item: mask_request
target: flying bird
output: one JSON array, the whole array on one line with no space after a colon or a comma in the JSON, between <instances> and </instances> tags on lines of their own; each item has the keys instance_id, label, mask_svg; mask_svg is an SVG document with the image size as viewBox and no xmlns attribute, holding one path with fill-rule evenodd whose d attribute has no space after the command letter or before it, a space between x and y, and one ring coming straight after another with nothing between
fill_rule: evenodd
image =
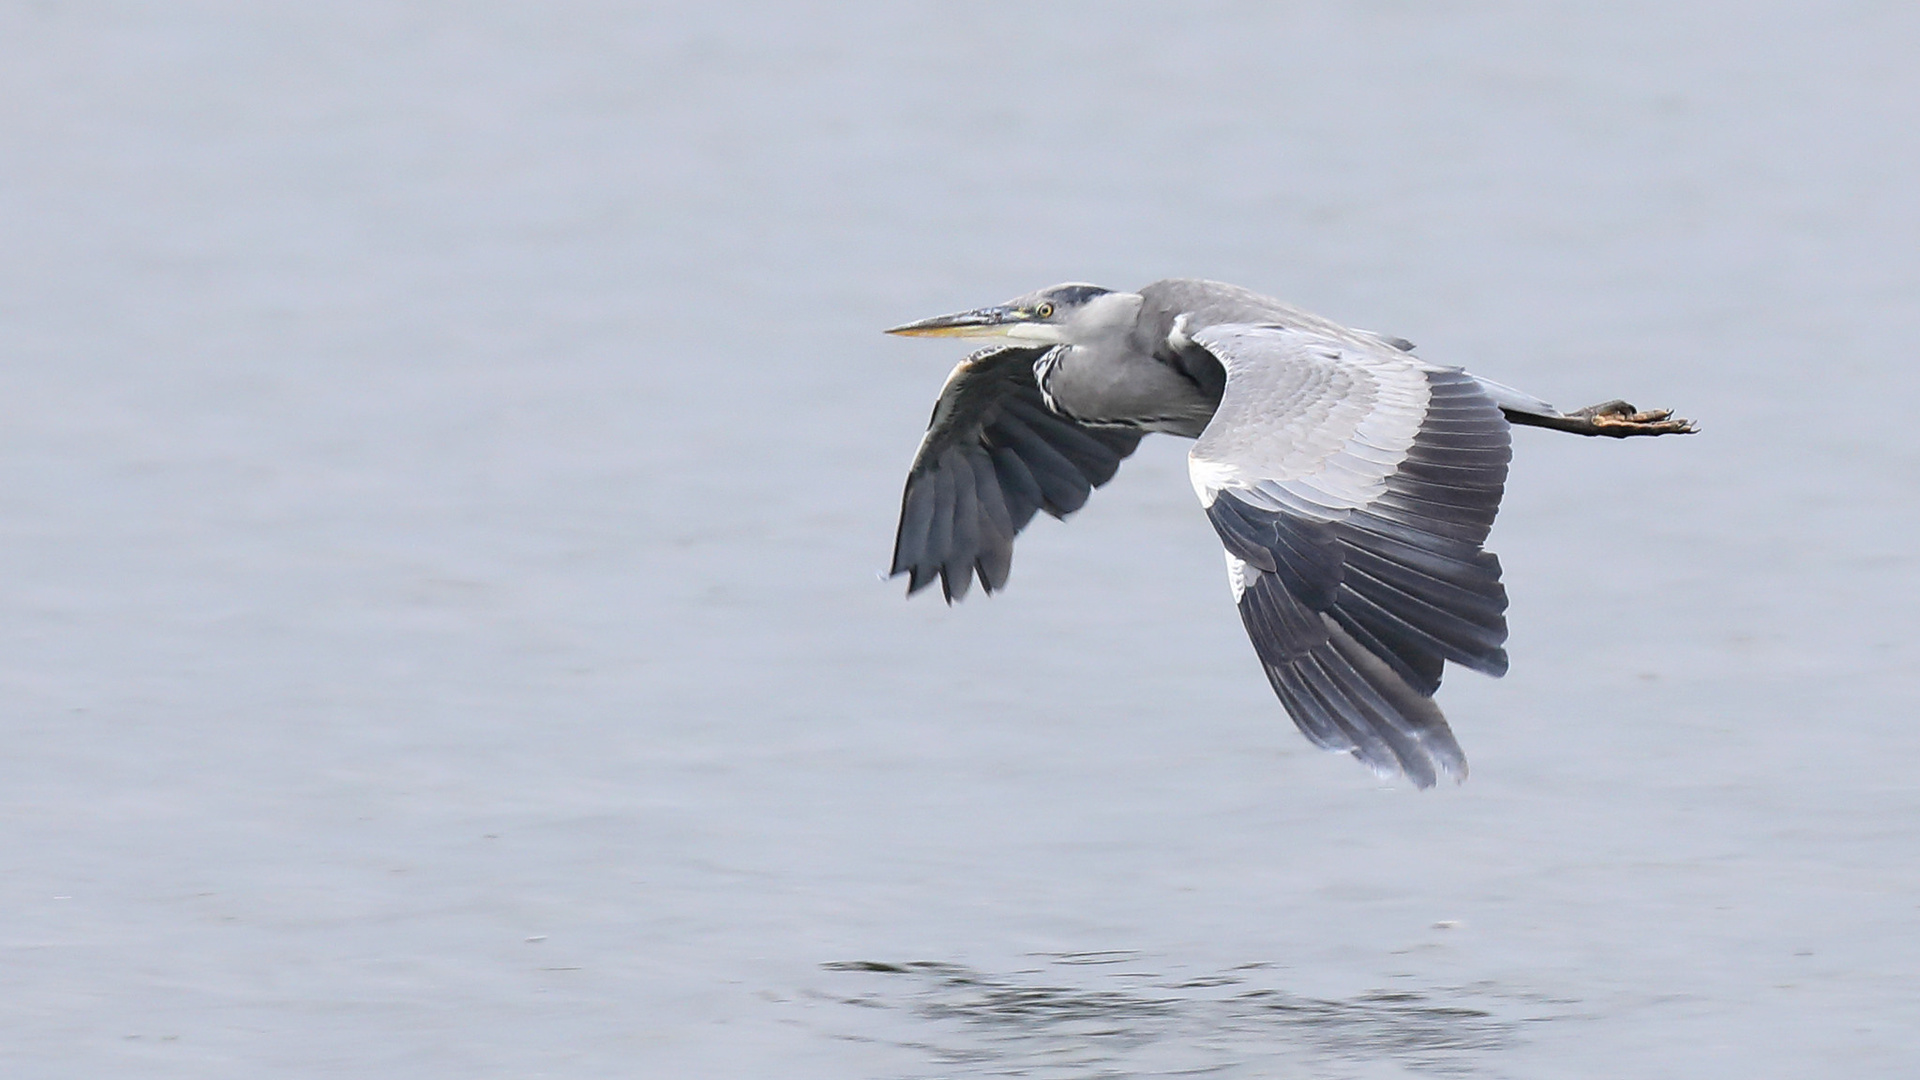
<instances>
[{"instance_id":1,"label":"flying bird","mask_svg":"<svg viewBox=\"0 0 1920 1080\"><path fill-rule=\"evenodd\" d=\"M1235 285L1174 278L1127 293L1075 282L1046 288L1007 303L913 322L886 332L906 336L1000 339L960 362L947 379L906 481L891 573L908 575L909 596L938 580L949 604L965 596L975 577L989 594L1008 582L1014 538L1040 510L1060 519L1080 508L1149 432L1196 439L1188 457L1191 483L1225 550L1228 581L1255 652L1275 693L1301 732L1322 748L1350 753L1382 776L1403 775L1424 789L1442 775L1465 779L1467 761L1433 698L1447 661L1498 677L1507 671L1505 597L1498 558L1483 546L1497 511L1510 458L1510 423L1613 438L1692 433L1692 422L1616 400L1567 413L1513 388L1421 359L1405 339L1345 327Z\"/></svg>"}]
</instances>

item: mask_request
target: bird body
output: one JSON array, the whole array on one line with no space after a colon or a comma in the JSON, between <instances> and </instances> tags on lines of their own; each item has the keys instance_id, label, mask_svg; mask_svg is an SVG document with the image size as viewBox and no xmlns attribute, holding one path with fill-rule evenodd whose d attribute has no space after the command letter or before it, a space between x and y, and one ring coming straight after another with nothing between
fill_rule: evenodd
<instances>
[{"instance_id":1,"label":"bird body","mask_svg":"<svg viewBox=\"0 0 1920 1080\"><path fill-rule=\"evenodd\" d=\"M1568 414L1514 389L1420 359L1405 340L1351 329L1234 285L1175 278L1127 294L1083 284L1058 285L997 306L911 323L888 332L912 336L995 337L1013 343L972 354L950 376L908 476L892 571L909 575L910 594L939 579L949 603L965 595L975 576L990 593L1007 582L1013 538L1039 509L1063 518L1109 479L1146 433L1161 432L1193 438L1189 478L1224 547L1231 591L1268 680L1299 729L1319 746L1350 752L1381 774L1403 774L1424 788L1442 774L1465 778L1465 759L1433 699L1446 661L1498 676L1506 671L1506 601L1498 560L1482 548L1498 508L1510 455L1510 422L1614 436L1690 433L1692 424L1617 401Z\"/></svg>"}]
</instances>

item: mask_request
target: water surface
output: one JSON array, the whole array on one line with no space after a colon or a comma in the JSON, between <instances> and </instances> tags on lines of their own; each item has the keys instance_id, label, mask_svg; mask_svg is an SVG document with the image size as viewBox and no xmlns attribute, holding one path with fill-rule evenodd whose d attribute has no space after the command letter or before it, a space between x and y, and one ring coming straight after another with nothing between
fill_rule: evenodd
<instances>
[{"instance_id":1,"label":"water surface","mask_svg":"<svg viewBox=\"0 0 1920 1080\"><path fill-rule=\"evenodd\" d=\"M1267 5L307 5L42 3L0 12L0 553L0 683L9 752L0 758L1 1060L10 1076L302 1076L1902 1076L1920 1063L1919 616L1915 341L1920 341L1920 21L1906 5ZM1177 442L1149 443L1079 516L1022 538L1010 591L949 608L881 581L903 471L953 352L876 330L1072 278L1124 287L1189 273L1247 284L1571 406L1621 395L1698 417L1702 436L1618 444L1522 430L1495 547L1513 599L1510 677L1451 674L1441 696L1474 768L1465 786L1420 794L1310 748L1279 712L1244 641Z\"/></svg>"}]
</instances>

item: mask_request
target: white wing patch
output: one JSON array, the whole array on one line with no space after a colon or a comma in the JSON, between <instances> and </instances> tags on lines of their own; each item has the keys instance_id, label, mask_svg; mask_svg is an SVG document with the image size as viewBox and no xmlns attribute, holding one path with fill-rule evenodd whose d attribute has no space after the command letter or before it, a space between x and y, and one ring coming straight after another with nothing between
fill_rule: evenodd
<instances>
[{"instance_id":1,"label":"white wing patch","mask_svg":"<svg viewBox=\"0 0 1920 1080\"><path fill-rule=\"evenodd\" d=\"M1236 605L1241 601L1252 575L1260 571L1251 569L1248 563L1228 551L1224 553L1230 585Z\"/></svg>"}]
</instances>

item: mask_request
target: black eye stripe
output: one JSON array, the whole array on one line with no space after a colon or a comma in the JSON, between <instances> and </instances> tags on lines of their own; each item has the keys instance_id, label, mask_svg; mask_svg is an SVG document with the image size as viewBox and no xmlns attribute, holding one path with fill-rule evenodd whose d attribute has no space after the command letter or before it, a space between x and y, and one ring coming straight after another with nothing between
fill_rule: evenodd
<instances>
[{"instance_id":1,"label":"black eye stripe","mask_svg":"<svg viewBox=\"0 0 1920 1080\"><path fill-rule=\"evenodd\" d=\"M1089 285L1073 285L1051 290L1051 297L1061 304L1072 306L1079 305L1099 296L1107 294L1112 291L1102 287Z\"/></svg>"}]
</instances>

